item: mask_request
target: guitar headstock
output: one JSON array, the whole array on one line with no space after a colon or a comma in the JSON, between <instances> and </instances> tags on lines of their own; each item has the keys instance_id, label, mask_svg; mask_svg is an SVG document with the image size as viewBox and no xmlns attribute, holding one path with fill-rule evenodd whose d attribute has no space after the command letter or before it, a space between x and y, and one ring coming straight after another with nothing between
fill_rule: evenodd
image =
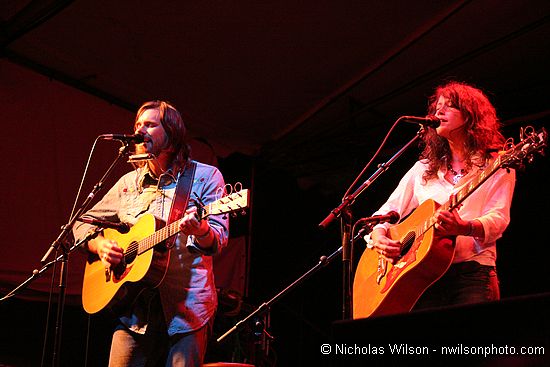
<instances>
[{"instance_id":1,"label":"guitar headstock","mask_svg":"<svg viewBox=\"0 0 550 367\"><path fill-rule=\"evenodd\" d=\"M249 205L249 189L241 189L240 191L229 194L204 207L205 211L203 217L210 215L215 215L231 213L239 212L239 211L243 212Z\"/></svg>"},{"instance_id":2,"label":"guitar headstock","mask_svg":"<svg viewBox=\"0 0 550 367\"><path fill-rule=\"evenodd\" d=\"M543 128L536 132L533 127L529 126L525 128L521 128L520 133L520 137L521 141L514 145L510 143L511 147L504 152L501 157L502 167L507 168L523 169L526 163L531 163L533 160L536 153L544 155L544 149L547 145L547 131Z\"/></svg>"}]
</instances>

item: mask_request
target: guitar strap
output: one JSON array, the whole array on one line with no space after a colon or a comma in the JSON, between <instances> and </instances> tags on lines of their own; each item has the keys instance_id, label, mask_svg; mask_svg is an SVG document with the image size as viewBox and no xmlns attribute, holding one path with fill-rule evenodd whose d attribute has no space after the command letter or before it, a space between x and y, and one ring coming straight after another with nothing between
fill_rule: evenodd
<instances>
[{"instance_id":1,"label":"guitar strap","mask_svg":"<svg viewBox=\"0 0 550 367\"><path fill-rule=\"evenodd\" d=\"M188 159L183 172L177 180L176 189L167 224L170 224L182 218L188 205L197 164L193 160ZM166 240L166 248L172 248L175 242L175 236Z\"/></svg>"}]
</instances>

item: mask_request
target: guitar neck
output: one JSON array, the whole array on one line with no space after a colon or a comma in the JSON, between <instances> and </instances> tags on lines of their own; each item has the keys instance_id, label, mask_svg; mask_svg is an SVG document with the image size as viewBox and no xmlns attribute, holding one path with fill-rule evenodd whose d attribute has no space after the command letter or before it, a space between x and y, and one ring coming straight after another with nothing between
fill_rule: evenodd
<instances>
[{"instance_id":1,"label":"guitar neck","mask_svg":"<svg viewBox=\"0 0 550 367\"><path fill-rule=\"evenodd\" d=\"M179 226L179 221L176 221L170 224L169 224L138 242L138 255L139 255L151 249L158 244L166 240L176 234L180 231Z\"/></svg>"},{"instance_id":2,"label":"guitar neck","mask_svg":"<svg viewBox=\"0 0 550 367\"><path fill-rule=\"evenodd\" d=\"M466 185L459 190L455 195L453 199L448 201L442 206L443 210L447 210L451 211L459 207L467 197L468 197L488 179L495 173L500 169L504 162L502 162L502 156L498 156L493 162L488 165L479 175L475 177Z\"/></svg>"},{"instance_id":3,"label":"guitar neck","mask_svg":"<svg viewBox=\"0 0 550 367\"><path fill-rule=\"evenodd\" d=\"M202 212L200 216L201 220L211 215L218 215L240 211L249 206L249 193L247 189L244 189L219 199L203 207ZM180 232L179 220L169 224L143 239L137 243L138 249L137 248L138 255L143 253L151 249L155 246Z\"/></svg>"},{"instance_id":4,"label":"guitar neck","mask_svg":"<svg viewBox=\"0 0 550 367\"><path fill-rule=\"evenodd\" d=\"M141 240L138 245L138 254L143 253L151 249L158 244L164 241L180 232L179 225L179 220L169 224L157 231ZM204 211L202 217L203 219L211 214L211 210L210 205L204 206Z\"/></svg>"},{"instance_id":5,"label":"guitar neck","mask_svg":"<svg viewBox=\"0 0 550 367\"><path fill-rule=\"evenodd\" d=\"M507 150L500 153L483 171L464 186L444 204L440 208L443 210L447 210L451 211L457 209L464 201L468 197L480 186L498 170L502 168L510 168L523 167L523 161L531 162L535 153L542 153L547 144L547 131L543 128L537 132L531 127L521 128L521 134L522 140ZM422 225L415 228L416 235L419 236L423 234L435 224L436 220L432 214Z\"/></svg>"},{"instance_id":6,"label":"guitar neck","mask_svg":"<svg viewBox=\"0 0 550 367\"><path fill-rule=\"evenodd\" d=\"M488 179L501 168L504 163L503 160L503 156L499 156L487 166L479 175L475 177L467 184L463 187L448 201L441 206L441 210L446 210L451 211L459 207L467 197L468 197ZM436 223L436 217L432 216L426 220L423 225L418 227L415 232L418 237L424 233Z\"/></svg>"}]
</instances>

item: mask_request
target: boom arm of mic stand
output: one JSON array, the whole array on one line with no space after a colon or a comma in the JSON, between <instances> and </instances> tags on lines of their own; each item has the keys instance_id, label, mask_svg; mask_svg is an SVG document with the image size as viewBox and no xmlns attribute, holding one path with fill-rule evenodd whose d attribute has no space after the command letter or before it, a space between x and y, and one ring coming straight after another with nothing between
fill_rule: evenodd
<instances>
[{"instance_id":1,"label":"boom arm of mic stand","mask_svg":"<svg viewBox=\"0 0 550 367\"><path fill-rule=\"evenodd\" d=\"M328 256L322 256L317 264L276 295L268 301L261 304L257 309L240 321L236 323L233 327L217 339L217 342L220 342L229 335L240 328L248 321L255 316L269 309L273 303L274 303L280 298L298 285L303 281L308 278L313 274L330 263L337 255L341 253L342 249L340 246L340 248L327 257Z\"/></svg>"},{"instance_id":2,"label":"boom arm of mic stand","mask_svg":"<svg viewBox=\"0 0 550 367\"><path fill-rule=\"evenodd\" d=\"M340 205L331 211L331 212L318 226L324 229L327 228L330 223L335 219L339 217L344 209L345 208L353 203L357 197L367 188L385 171L386 171L395 160L402 155L402 153L418 140L423 130L422 128L413 139L412 139L393 156L385 163L380 164L378 168L369 179L368 179L353 193L344 198L344 199Z\"/></svg>"},{"instance_id":3,"label":"boom arm of mic stand","mask_svg":"<svg viewBox=\"0 0 550 367\"><path fill-rule=\"evenodd\" d=\"M119 154L116 159L111 165L100 181L94 186L94 191L91 192L82 206L76 215L74 215L70 222L62 227L62 232L52 244L40 262L43 266L40 270L34 269L32 274L29 278L7 294L5 297L0 298L0 301L5 300L15 295L19 291L25 288L36 278L42 274L54 264L63 260L65 253L57 257L56 259L46 263L47 258L49 257L52 251L57 249L63 240L68 234L69 229L71 229L76 221L76 219L80 217L80 214L86 210L89 204L103 185L103 182L110 173L119 160L126 154L128 145L126 145L120 148ZM79 247L83 244L97 235L97 233L89 233L80 241L74 244L72 248L69 249L67 253L71 253L75 249Z\"/></svg>"},{"instance_id":4,"label":"boom arm of mic stand","mask_svg":"<svg viewBox=\"0 0 550 367\"><path fill-rule=\"evenodd\" d=\"M53 265L63 260L65 254L61 254L55 259L43 265L40 270L34 269L31 276L26 280L3 297L0 300L3 301L16 295L20 291L24 289L33 281L40 276L45 272ZM83 244L97 236L98 232L89 232L84 238L79 241L75 243L71 249L69 249L68 253L72 253L72 252Z\"/></svg>"},{"instance_id":5,"label":"boom arm of mic stand","mask_svg":"<svg viewBox=\"0 0 550 367\"><path fill-rule=\"evenodd\" d=\"M88 208L92 201L100 190L103 188L103 184L106 179L110 174L116 165L128 152L129 145L125 144L120 148L119 153L117 157L112 163L108 169L98 183L94 186L92 190L86 199L77 212L69 221L66 225L62 226L62 231L55 241L51 245L41 260L41 264L44 264L51 253L59 247L67 237L72 229L77 220Z\"/></svg>"}]
</instances>

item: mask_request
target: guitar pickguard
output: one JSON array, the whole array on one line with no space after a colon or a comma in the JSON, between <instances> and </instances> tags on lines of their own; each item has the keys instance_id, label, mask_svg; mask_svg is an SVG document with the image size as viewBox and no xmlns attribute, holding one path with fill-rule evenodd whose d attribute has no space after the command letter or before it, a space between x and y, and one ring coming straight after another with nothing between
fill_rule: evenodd
<instances>
[{"instance_id":1,"label":"guitar pickguard","mask_svg":"<svg viewBox=\"0 0 550 367\"><path fill-rule=\"evenodd\" d=\"M384 286L381 290L381 294L387 292L391 287L400 274L412 264L416 262L417 259L416 254L422 242L423 236L422 234L421 236L415 239L412 245L402 258L391 268L387 274L387 280Z\"/></svg>"}]
</instances>

